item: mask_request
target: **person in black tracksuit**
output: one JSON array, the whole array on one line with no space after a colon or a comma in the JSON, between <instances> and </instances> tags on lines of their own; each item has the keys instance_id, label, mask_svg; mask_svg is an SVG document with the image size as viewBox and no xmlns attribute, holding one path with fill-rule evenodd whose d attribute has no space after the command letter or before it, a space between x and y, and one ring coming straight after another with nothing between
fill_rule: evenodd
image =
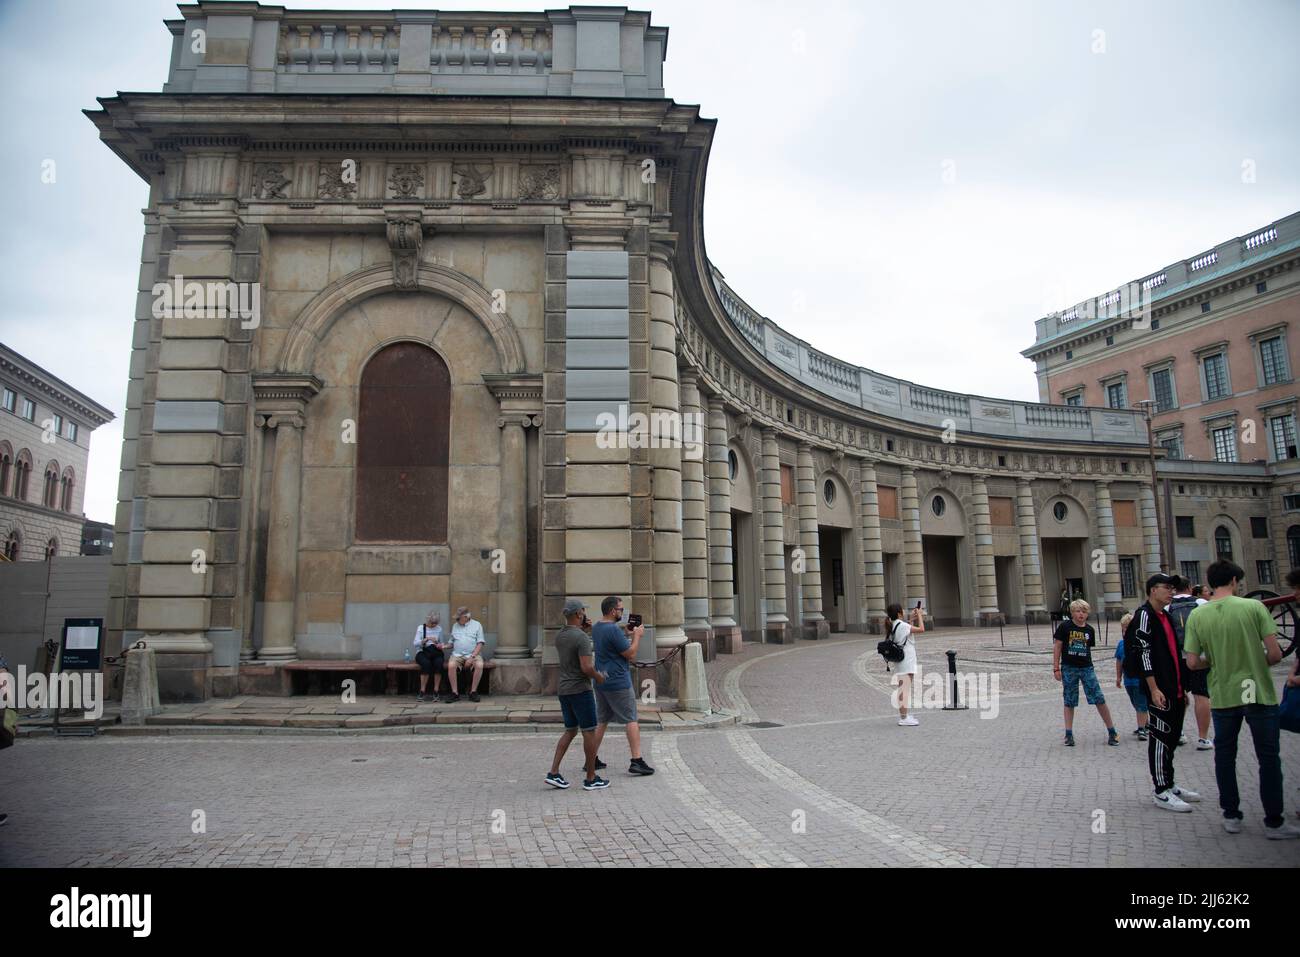
<instances>
[{"instance_id":1,"label":"person in black tracksuit","mask_svg":"<svg viewBox=\"0 0 1300 957\"><path fill-rule=\"evenodd\" d=\"M1149 700L1148 761L1154 789L1154 803L1166 809L1185 812L1192 810L1188 803L1199 801L1199 794L1176 785L1174 775L1174 752L1178 746L1187 703L1187 672L1185 662L1179 653L1173 626L1164 610L1170 600L1174 578L1158 573L1147 581L1147 601L1137 609L1125 635L1125 674L1143 679Z\"/></svg>"}]
</instances>

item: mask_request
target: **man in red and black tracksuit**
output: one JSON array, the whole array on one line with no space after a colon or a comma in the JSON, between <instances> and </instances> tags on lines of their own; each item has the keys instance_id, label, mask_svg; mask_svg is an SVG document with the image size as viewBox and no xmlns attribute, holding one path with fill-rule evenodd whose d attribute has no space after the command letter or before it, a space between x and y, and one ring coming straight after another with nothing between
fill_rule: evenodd
<instances>
[{"instance_id":1,"label":"man in red and black tracksuit","mask_svg":"<svg viewBox=\"0 0 1300 957\"><path fill-rule=\"evenodd\" d=\"M1190 804L1200 800L1198 793L1176 786L1174 776L1174 753L1179 743L1187 701L1187 675L1185 661L1180 653L1174 627L1164 609L1169 603L1175 578L1164 574L1155 574L1147 582L1147 601L1137 609L1125 635L1125 675L1143 679L1149 700L1148 759L1154 788L1153 803L1170 811L1191 812Z\"/></svg>"}]
</instances>

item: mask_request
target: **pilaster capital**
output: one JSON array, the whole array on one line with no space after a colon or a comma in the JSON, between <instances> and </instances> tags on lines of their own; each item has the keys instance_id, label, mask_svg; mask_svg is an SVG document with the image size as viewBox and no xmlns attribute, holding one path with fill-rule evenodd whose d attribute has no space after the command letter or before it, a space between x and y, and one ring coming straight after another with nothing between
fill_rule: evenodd
<instances>
[{"instance_id":1,"label":"pilaster capital","mask_svg":"<svg viewBox=\"0 0 1300 957\"><path fill-rule=\"evenodd\" d=\"M287 427L300 430L305 428L305 416L292 412L277 412L268 414L258 414L255 419L257 427L269 430L277 430L282 427Z\"/></svg>"},{"instance_id":2,"label":"pilaster capital","mask_svg":"<svg viewBox=\"0 0 1300 957\"><path fill-rule=\"evenodd\" d=\"M542 416L516 415L509 415L498 418L497 423L497 427L501 429L511 426L516 426L526 430L531 427L540 428L542 421Z\"/></svg>"}]
</instances>

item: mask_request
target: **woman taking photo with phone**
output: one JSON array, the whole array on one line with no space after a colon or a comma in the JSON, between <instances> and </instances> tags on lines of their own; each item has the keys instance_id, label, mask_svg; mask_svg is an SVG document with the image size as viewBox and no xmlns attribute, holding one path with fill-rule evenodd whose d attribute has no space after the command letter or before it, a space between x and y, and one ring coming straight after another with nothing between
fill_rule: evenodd
<instances>
[{"instance_id":1,"label":"woman taking photo with phone","mask_svg":"<svg viewBox=\"0 0 1300 957\"><path fill-rule=\"evenodd\" d=\"M898 722L900 726L919 726L919 720L908 713L908 704L911 699L913 681L918 668L914 632L924 632L923 616L919 614L914 615L912 625L904 620L904 610L902 604L894 603L887 607L887 631L889 639L902 648L904 657L895 670L896 701L900 717Z\"/></svg>"}]
</instances>

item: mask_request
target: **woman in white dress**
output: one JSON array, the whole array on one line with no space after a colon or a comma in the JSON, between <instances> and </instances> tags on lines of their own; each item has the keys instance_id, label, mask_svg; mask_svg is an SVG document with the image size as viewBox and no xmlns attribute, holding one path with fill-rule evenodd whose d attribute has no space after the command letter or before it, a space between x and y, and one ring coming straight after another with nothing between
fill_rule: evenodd
<instances>
[{"instance_id":1,"label":"woman in white dress","mask_svg":"<svg viewBox=\"0 0 1300 957\"><path fill-rule=\"evenodd\" d=\"M904 611L902 605L894 603L887 607L889 639L902 647L904 656L902 661L897 664L895 670L896 676L894 680L898 687L897 698L900 717L898 722L900 726L919 726L919 720L908 713L908 705L912 695L912 687L918 667L914 632L924 632L923 616L914 616L912 625L904 620Z\"/></svg>"}]
</instances>

